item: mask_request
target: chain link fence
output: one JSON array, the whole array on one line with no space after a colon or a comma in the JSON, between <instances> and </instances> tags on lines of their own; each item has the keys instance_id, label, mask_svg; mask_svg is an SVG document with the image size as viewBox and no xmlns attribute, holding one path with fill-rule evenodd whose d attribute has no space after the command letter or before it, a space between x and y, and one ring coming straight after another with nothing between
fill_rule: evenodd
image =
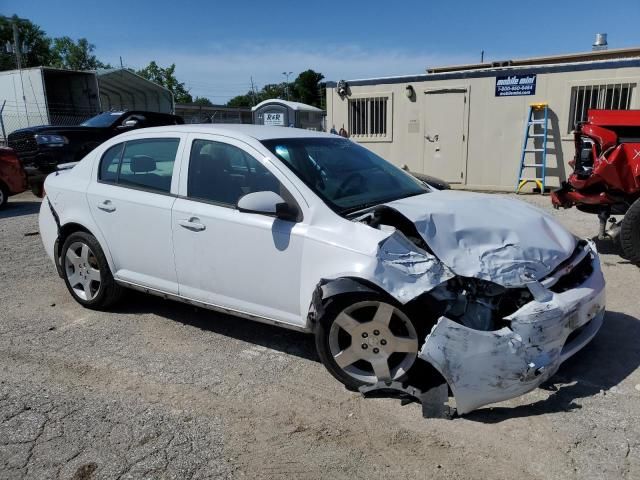
<instances>
[{"instance_id":1,"label":"chain link fence","mask_svg":"<svg viewBox=\"0 0 640 480\"><path fill-rule=\"evenodd\" d=\"M98 113L94 108L84 108L72 105L51 103L47 106L34 102L18 102L7 100L0 102L0 144L7 145L7 137L14 131L24 128L42 125L48 125L71 126L77 125L94 116Z\"/></svg>"},{"instance_id":2,"label":"chain link fence","mask_svg":"<svg viewBox=\"0 0 640 480\"><path fill-rule=\"evenodd\" d=\"M81 109L68 105L50 105L48 109L40 108L34 104L20 105L5 103L5 107L0 110L0 145L7 145L7 136L18 129L42 125L71 126L78 125L100 112L87 109ZM201 123L216 124L252 124L252 115L250 109L225 107L207 107L201 108L176 105L176 114L182 117L186 124L197 124ZM117 111L117 107L110 110Z\"/></svg>"}]
</instances>

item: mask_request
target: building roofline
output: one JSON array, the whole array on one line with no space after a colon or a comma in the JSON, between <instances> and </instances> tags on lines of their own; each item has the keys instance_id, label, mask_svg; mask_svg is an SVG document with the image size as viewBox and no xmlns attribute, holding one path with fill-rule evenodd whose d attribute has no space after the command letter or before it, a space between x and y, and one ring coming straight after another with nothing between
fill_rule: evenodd
<instances>
[{"instance_id":1,"label":"building roofline","mask_svg":"<svg viewBox=\"0 0 640 480\"><path fill-rule=\"evenodd\" d=\"M412 75L346 80L347 84L351 86L358 86L405 83L455 79L493 77L510 74L535 74L598 70L616 68L625 68L640 67L640 50L638 50L638 56L613 60L603 60L535 65L524 64L495 67L488 63L482 64L483 68L447 71ZM330 81L325 84L329 88L334 88L338 85L336 81Z\"/></svg>"},{"instance_id":2,"label":"building roofline","mask_svg":"<svg viewBox=\"0 0 640 480\"><path fill-rule=\"evenodd\" d=\"M610 60L628 58L640 58L640 47L632 47L630 48L612 49L545 56L532 57L521 59L510 59L501 61L443 66L426 69L427 73L441 73L482 69L486 69L488 66L497 67L547 65L552 64L561 64L587 61Z\"/></svg>"}]
</instances>

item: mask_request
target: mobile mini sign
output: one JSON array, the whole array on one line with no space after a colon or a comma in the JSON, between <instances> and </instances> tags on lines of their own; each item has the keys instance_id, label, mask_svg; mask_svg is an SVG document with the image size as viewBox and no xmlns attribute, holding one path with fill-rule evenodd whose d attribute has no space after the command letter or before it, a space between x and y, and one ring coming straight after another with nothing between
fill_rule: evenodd
<instances>
[{"instance_id":1,"label":"mobile mini sign","mask_svg":"<svg viewBox=\"0 0 640 480\"><path fill-rule=\"evenodd\" d=\"M498 97L534 95L536 90L536 74L530 75L512 75L496 77L495 96Z\"/></svg>"}]
</instances>

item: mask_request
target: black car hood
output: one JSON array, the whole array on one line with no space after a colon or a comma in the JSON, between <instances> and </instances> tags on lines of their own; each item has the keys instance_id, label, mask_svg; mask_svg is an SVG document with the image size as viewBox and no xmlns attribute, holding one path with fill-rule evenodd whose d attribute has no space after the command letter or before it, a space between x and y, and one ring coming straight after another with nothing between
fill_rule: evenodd
<instances>
[{"instance_id":1,"label":"black car hood","mask_svg":"<svg viewBox=\"0 0 640 480\"><path fill-rule=\"evenodd\" d=\"M106 128L79 126L64 126L42 125L40 126L34 126L16 130L11 133L18 134L24 133L43 134L60 134L64 135L66 133L82 133L80 132L94 133L107 130Z\"/></svg>"}]
</instances>

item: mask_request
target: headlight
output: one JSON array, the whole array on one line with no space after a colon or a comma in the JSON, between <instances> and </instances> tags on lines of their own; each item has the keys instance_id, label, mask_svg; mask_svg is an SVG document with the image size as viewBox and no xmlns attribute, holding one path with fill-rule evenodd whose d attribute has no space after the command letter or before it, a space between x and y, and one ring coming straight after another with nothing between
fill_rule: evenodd
<instances>
[{"instance_id":1,"label":"headlight","mask_svg":"<svg viewBox=\"0 0 640 480\"><path fill-rule=\"evenodd\" d=\"M52 135L44 134L42 135L38 134L34 136L37 143L42 145L61 146L69 142L66 137L59 135Z\"/></svg>"}]
</instances>

